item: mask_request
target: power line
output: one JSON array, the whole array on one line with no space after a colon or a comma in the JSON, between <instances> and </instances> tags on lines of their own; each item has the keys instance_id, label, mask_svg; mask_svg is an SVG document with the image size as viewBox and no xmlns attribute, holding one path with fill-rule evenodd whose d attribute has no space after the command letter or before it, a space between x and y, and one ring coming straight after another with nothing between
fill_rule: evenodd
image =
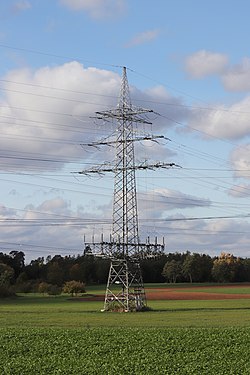
<instances>
[{"instance_id":1,"label":"power line","mask_svg":"<svg viewBox=\"0 0 250 375\"><path fill-rule=\"evenodd\" d=\"M42 249L46 252L50 251L58 251L62 252L69 251L79 252L80 250L82 253L82 249L70 248L66 247L50 246L33 244L28 243L12 242L4 241L0 241L0 245L17 246L19 250L20 251L24 250L26 252L32 251L33 252L39 252L42 250L35 250L35 248ZM25 248L25 249L22 248L26 247ZM32 249L27 249L30 248Z\"/></svg>"},{"instance_id":2,"label":"power line","mask_svg":"<svg viewBox=\"0 0 250 375\"><path fill-rule=\"evenodd\" d=\"M5 91L11 92L28 95L39 97L43 97L44 98L60 100L69 102L82 103L87 104L104 107L107 106L102 103L90 102L81 100L66 98L54 96L41 94L36 93L26 92L18 90L9 89L0 87L0 90Z\"/></svg>"},{"instance_id":3,"label":"power line","mask_svg":"<svg viewBox=\"0 0 250 375\"><path fill-rule=\"evenodd\" d=\"M198 107L195 109L203 110L207 110L207 108ZM162 103L162 104L169 105L174 105L171 103ZM56 88L61 91L63 90L64 91L68 91L65 89L60 89ZM224 139L218 138L216 139L222 140ZM160 102L156 102L156 103L161 104L161 103ZM202 132L200 133L207 134L203 132ZM73 90L69 91L72 92L73 92ZM97 94L92 94L95 95L99 95ZM172 118L171 121L174 121ZM197 130L198 131L197 129L193 129L193 130ZM191 106L189 107L191 108L193 107ZM209 158L209 154L207 154L208 156ZM32 52L36 53L35 51ZM179 107L179 104L175 104L178 105ZM65 100L67 100L66 97ZM239 111L235 112L238 113L238 112ZM35 86L37 85L32 85ZM225 111L227 112L226 109ZM191 177L186 177L189 178ZM216 186L215 183L214 185ZM246 190L247 192L247 187ZM105 96L104 94L103 96ZM181 104L180 106L182 106ZM186 106L188 107L190 106ZM217 108L216 110L218 110ZM245 113L244 111L243 113ZM246 113L248 113L247 111ZM179 124L181 124L180 122ZM182 125L184 125L183 123ZM231 144L233 144L232 142ZM203 170L205 170L204 168ZM202 178L201 176L200 178ZM219 186L218 184L217 186Z\"/></svg>"},{"instance_id":4,"label":"power line","mask_svg":"<svg viewBox=\"0 0 250 375\"><path fill-rule=\"evenodd\" d=\"M27 52L29 53L42 55L52 57L61 58L59 59L76 60L82 61L84 62L99 65L112 67L119 68L123 67L120 65L116 65L102 62L98 62L90 60L88 60L84 58L79 58L66 56L54 54L47 52L40 51L32 49L27 49L19 47L12 46L5 44L1 43L0 46L1 48L5 48L9 49L16 50L23 52Z\"/></svg>"},{"instance_id":5,"label":"power line","mask_svg":"<svg viewBox=\"0 0 250 375\"><path fill-rule=\"evenodd\" d=\"M140 99L131 97L134 102L141 102L153 104L157 104L184 108L193 109L201 111L223 112L227 113L244 114L249 114L250 116L250 111L239 111L233 110L217 107L202 107L184 104L178 103L173 103L165 101L161 101L146 99ZM92 96L102 97L115 99L116 95L103 94L92 92L87 92L79 90L74 90L63 88L49 86L38 84L8 80L4 79L0 79L0 82L12 83L18 85L30 86L31 87L48 89L49 90L62 91L64 92L80 94ZM69 114L65 114L53 112L48 112L40 110L35 110L38 112L42 112L56 114L63 115L67 116ZM14 90L5 88L1 89L15 92ZM18 109L23 109L19 107L15 107ZM61 97L54 97L59 99ZM43 95L46 97L48 95ZM91 102L87 104L92 104ZM0 107L3 107L2 104ZM67 100L67 98L64 99ZM25 93L27 92L22 92Z\"/></svg>"}]
</instances>

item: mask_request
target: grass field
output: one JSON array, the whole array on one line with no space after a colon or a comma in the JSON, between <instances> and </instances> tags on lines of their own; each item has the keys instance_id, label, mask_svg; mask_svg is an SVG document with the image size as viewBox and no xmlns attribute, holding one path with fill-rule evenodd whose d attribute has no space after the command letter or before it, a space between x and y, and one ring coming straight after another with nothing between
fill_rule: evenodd
<instances>
[{"instance_id":1,"label":"grass field","mask_svg":"<svg viewBox=\"0 0 250 375\"><path fill-rule=\"evenodd\" d=\"M46 296L30 294L8 299L0 300L0 374L16 375L51 374L102 374L153 374L215 374L250 375L250 299L194 300L160 300L148 301L152 311L137 313L102 313L103 302L73 300L66 296ZM227 293L250 294L250 285L227 288ZM200 286L196 285L190 289L210 293L215 290L213 285ZM89 294L103 293L103 288L86 288ZM216 288L216 293L226 294L225 287ZM164 285L157 285L157 289L161 289ZM182 284L187 293L189 288Z\"/></svg>"}]
</instances>

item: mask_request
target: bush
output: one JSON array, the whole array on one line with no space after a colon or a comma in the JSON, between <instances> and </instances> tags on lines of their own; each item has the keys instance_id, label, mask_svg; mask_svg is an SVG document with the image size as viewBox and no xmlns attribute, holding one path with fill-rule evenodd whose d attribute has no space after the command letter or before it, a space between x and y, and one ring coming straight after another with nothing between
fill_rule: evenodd
<instances>
[{"instance_id":1,"label":"bush","mask_svg":"<svg viewBox=\"0 0 250 375\"><path fill-rule=\"evenodd\" d=\"M57 285L51 284L49 284L49 287L47 293L50 295L57 295L61 294L62 290L62 288Z\"/></svg>"},{"instance_id":2,"label":"bush","mask_svg":"<svg viewBox=\"0 0 250 375\"><path fill-rule=\"evenodd\" d=\"M84 293L86 292L85 288L85 284L83 282L72 280L73 281L69 281L64 284L63 291L65 293L73 295L77 295L79 293Z\"/></svg>"},{"instance_id":3,"label":"bush","mask_svg":"<svg viewBox=\"0 0 250 375\"><path fill-rule=\"evenodd\" d=\"M51 284L49 284L46 282L41 282L40 284L39 282L38 289L37 288L38 292L43 294L48 293L49 290L51 286Z\"/></svg>"},{"instance_id":4,"label":"bush","mask_svg":"<svg viewBox=\"0 0 250 375\"><path fill-rule=\"evenodd\" d=\"M16 295L15 294L13 290L10 286L2 285L0 285L0 298L4 298L12 296Z\"/></svg>"},{"instance_id":5,"label":"bush","mask_svg":"<svg viewBox=\"0 0 250 375\"><path fill-rule=\"evenodd\" d=\"M32 282L33 281L27 281L25 282L16 284L15 287L15 291L18 293L30 293L34 291L34 286Z\"/></svg>"}]
</instances>

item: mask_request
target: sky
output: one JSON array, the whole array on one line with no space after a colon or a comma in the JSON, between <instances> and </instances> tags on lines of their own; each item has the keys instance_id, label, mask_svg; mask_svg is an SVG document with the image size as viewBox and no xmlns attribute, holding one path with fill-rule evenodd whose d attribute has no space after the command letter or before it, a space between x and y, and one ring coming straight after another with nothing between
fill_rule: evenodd
<instances>
[{"instance_id":1,"label":"sky","mask_svg":"<svg viewBox=\"0 0 250 375\"><path fill-rule=\"evenodd\" d=\"M0 187L0 251L7 253L12 250L24 251L27 262L39 257L58 254L75 256L83 253L84 241L100 241L100 235L109 236L112 226L113 173L108 173L102 176L81 175L76 172L114 161L114 147L91 147L86 144L106 139L115 132L116 123L96 119L96 112L114 109L118 103L123 65L127 68L131 100L134 106L153 110L150 119L153 125L137 125L138 135L162 135L167 139L156 142L139 142L135 147L136 163L145 162L152 164L159 162L174 163L180 166L168 169L141 171L136 173L140 238L143 243L147 237L164 239L166 252L197 252L217 256L223 251L242 257L250 257L250 57L249 44L250 26L249 22L250 4L249 0L157 0L153 2L148 0L0 0Z\"/></svg>"}]
</instances>

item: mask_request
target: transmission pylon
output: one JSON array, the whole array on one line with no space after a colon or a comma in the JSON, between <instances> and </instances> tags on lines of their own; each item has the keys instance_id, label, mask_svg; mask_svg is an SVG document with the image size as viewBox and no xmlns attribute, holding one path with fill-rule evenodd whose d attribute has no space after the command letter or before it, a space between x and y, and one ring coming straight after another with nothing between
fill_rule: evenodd
<instances>
[{"instance_id":1,"label":"transmission pylon","mask_svg":"<svg viewBox=\"0 0 250 375\"><path fill-rule=\"evenodd\" d=\"M100 242L85 242L85 254L100 256L110 259L110 267L106 291L103 311L139 311L144 309L147 305L140 264L140 260L147 257L157 256L164 251L164 241L160 245L156 239L151 243L149 237L144 243L140 242L138 226L137 194L136 189L136 178L135 174L137 170L164 168L169 168L177 165L173 163L161 163L149 164L145 162L138 164L135 163L135 150L134 145L136 141L149 140L156 141L166 137L162 136L147 135L141 136L136 133L134 124L152 124L144 115L154 111L132 106L130 98L129 87L127 77L126 67L123 67L123 72L119 100L117 108L101 112L96 112L96 118L104 120L117 121L116 137L110 140L106 139L99 142L88 143L82 145L98 147L102 145L111 146L115 146L115 160L113 164L103 164L100 166L78 172L80 174L102 174L106 172L114 172L114 183L113 210L112 232L108 241L104 241L103 234Z\"/></svg>"}]
</instances>

